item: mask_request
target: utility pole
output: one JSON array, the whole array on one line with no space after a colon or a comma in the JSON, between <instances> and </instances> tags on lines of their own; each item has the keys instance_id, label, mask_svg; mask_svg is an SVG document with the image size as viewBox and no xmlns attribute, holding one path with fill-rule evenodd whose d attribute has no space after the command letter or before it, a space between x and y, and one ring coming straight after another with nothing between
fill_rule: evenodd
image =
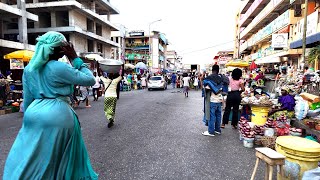
<instances>
[{"instance_id":1,"label":"utility pole","mask_svg":"<svg viewBox=\"0 0 320 180\"><path fill-rule=\"evenodd\" d=\"M307 22L308 6L308 0L305 0L304 18L304 25L303 32L302 47L302 57L301 66L301 70L303 70L306 62L305 59L306 61L306 38L307 26Z\"/></svg>"}]
</instances>

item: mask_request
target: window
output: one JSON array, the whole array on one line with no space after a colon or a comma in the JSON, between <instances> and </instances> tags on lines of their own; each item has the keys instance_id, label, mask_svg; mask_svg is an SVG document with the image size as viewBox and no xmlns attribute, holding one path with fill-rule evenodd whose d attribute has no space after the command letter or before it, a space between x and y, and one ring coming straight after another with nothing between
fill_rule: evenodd
<instances>
[{"instance_id":1,"label":"window","mask_svg":"<svg viewBox=\"0 0 320 180\"><path fill-rule=\"evenodd\" d=\"M157 81L158 80L162 80L162 77L151 77L150 80Z\"/></svg>"},{"instance_id":2,"label":"window","mask_svg":"<svg viewBox=\"0 0 320 180\"><path fill-rule=\"evenodd\" d=\"M96 34L100 36L102 36L102 25L101 25L97 23L96 24Z\"/></svg>"},{"instance_id":3,"label":"window","mask_svg":"<svg viewBox=\"0 0 320 180\"><path fill-rule=\"evenodd\" d=\"M56 26L58 27L62 27L69 26L69 15L68 11L58 11L54 12L56 13Z\"/></svg>"},{"instance_id":4,"label":"window","mask_svg":"<svg viewBox=\"0 0 320 180\"><path fill-rule=\"evenodd\" d=\"M93 45L94 42L93 41L88 39L87 42L87 47L88 45L87 49L88 47L88 52L94 52L94 43Z\"/></svg>"},{"instance_id":5,"label":"window","mask_svg":"<svg viewBox=\"0 0 320 180\"><path fill-rule=\"evenodd\" d=\"M51 27L51 16L50 12L41 12L38 14L39 22L39 27L42 28L46 28Z\"/></svg>"},{"instance_id":6,"label":"window","mask_svg":"<svg viewBox=\"0 0 320 180\"><path fill-rule=\"evenodd\" d=\"M116 43L119 43L119 37L116 37Z\"/></svg>"},{"instance_id":7,"label":"window","mask_svg":"<svg viewBox=\"0 0 320 180\"><path fill-rule=\"evenodd\" d=\"M87 18L87 31L94 33L94 22L91 20Z\"/></svg>"},{"instance_id":8,"label":"window","mask_svg":"<svg viewBox=\"0 0 320 180\"><path fill-rule=\"evenodd\" d=\"M97 43L97 51L101 53L103 53L103 45L101 43Z\"/></svg>"}]
</instances>

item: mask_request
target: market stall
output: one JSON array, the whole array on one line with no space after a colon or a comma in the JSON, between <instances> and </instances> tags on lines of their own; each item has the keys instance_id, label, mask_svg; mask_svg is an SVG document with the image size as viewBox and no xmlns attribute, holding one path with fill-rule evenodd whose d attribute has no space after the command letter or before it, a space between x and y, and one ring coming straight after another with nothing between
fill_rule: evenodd
<instances>
[{"instance_id":1,"label":"market stall","mask_svg":"<svg viewBox=\"0 0 320 180\"><path fill-rule=\"evenodd\" d=\"M319 89L316 89L319 85L320 80L319 73L313 72L311 78L307 78L308 82L306 84L306 74L299 71L293 71L288 73L279 75L272 89L271 93L269 89L264 88L256 89L248 86L242 94L242 105L249 107L250 111L243 111L239 123L239 136L243 143L244 147L251 148L259 146L268 147L274 149L286 157L285 172L283 179L300 179L308 172L314 170L318 167L318 163L320 159L320 104ZM291 171L288 167L297 168L295 171Z\"/></svg>"},{"instance_id":2,"label":"market stall","mask_svg":"<svg viewBox=\"0 0 320 180\"><path fill-rule=\"evenodd\" d=\"M22 98L23 96L22 78L23 70L25 66L31 59L34 53L33 51L25 50L18 50L5 55L4 56L3 58L10 61L10 65L8 68L7 72L7 76L5 79L1 79L0 86L0 94L1 92L0 101L0 115L19 111L20 109L20 105L23 100Z\"/></svg>"}]
</instances>

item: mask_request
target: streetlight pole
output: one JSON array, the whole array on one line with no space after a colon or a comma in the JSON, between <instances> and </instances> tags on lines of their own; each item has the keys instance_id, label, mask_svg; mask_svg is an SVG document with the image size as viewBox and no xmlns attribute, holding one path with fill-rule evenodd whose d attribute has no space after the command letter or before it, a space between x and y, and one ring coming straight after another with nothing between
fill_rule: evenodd
<instances>
[{"instance_id":1,"label":"streetlight pole","mask_svg":"<svg viewBox=\"0 0 320 180\"><path fill-rule=\"evenodd\" d=\"M302 57L303 55L302 59L303 58L301 62L301 68L302 68L301 70L305 69L304 68L306 56L306 36L307 26L307 22L308 6L308 0L305 0L304 18L304 22L303 35L302 44L303 42L302 47Z\"/></svg>"},{"instance_id":2,"label":"streetlight pole","mask_svg":"<svg viewBox=\"0 0 320 180\"><path fill-rule=\"evenodd\" d=\"M159 19L150 23L149 24L149 60L148 61L151 61L152 60L151 56L152 58L151 47L151 25L162 20L163 19ZM149 66L149 62L147 63L148 67L148 70L151 70L149 69L150 67Z\"/></svg>"}]
</instances>

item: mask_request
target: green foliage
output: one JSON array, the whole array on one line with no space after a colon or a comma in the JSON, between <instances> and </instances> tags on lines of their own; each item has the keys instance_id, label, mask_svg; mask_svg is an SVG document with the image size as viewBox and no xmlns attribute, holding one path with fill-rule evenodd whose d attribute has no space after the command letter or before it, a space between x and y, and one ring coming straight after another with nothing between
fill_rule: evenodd
<instances>
[{"instance_id":1,"label":"green foliage","mask_svg":"<svg viewBox=\"0 0 320 180\"><path fill-rule=\"evenodd\" d=\"M312 48L309 53L308 56L308 62L309 64L313 64L315 61L319 60L320 56L320 45L317 46Z\"/></svg>"}]
</instances>

